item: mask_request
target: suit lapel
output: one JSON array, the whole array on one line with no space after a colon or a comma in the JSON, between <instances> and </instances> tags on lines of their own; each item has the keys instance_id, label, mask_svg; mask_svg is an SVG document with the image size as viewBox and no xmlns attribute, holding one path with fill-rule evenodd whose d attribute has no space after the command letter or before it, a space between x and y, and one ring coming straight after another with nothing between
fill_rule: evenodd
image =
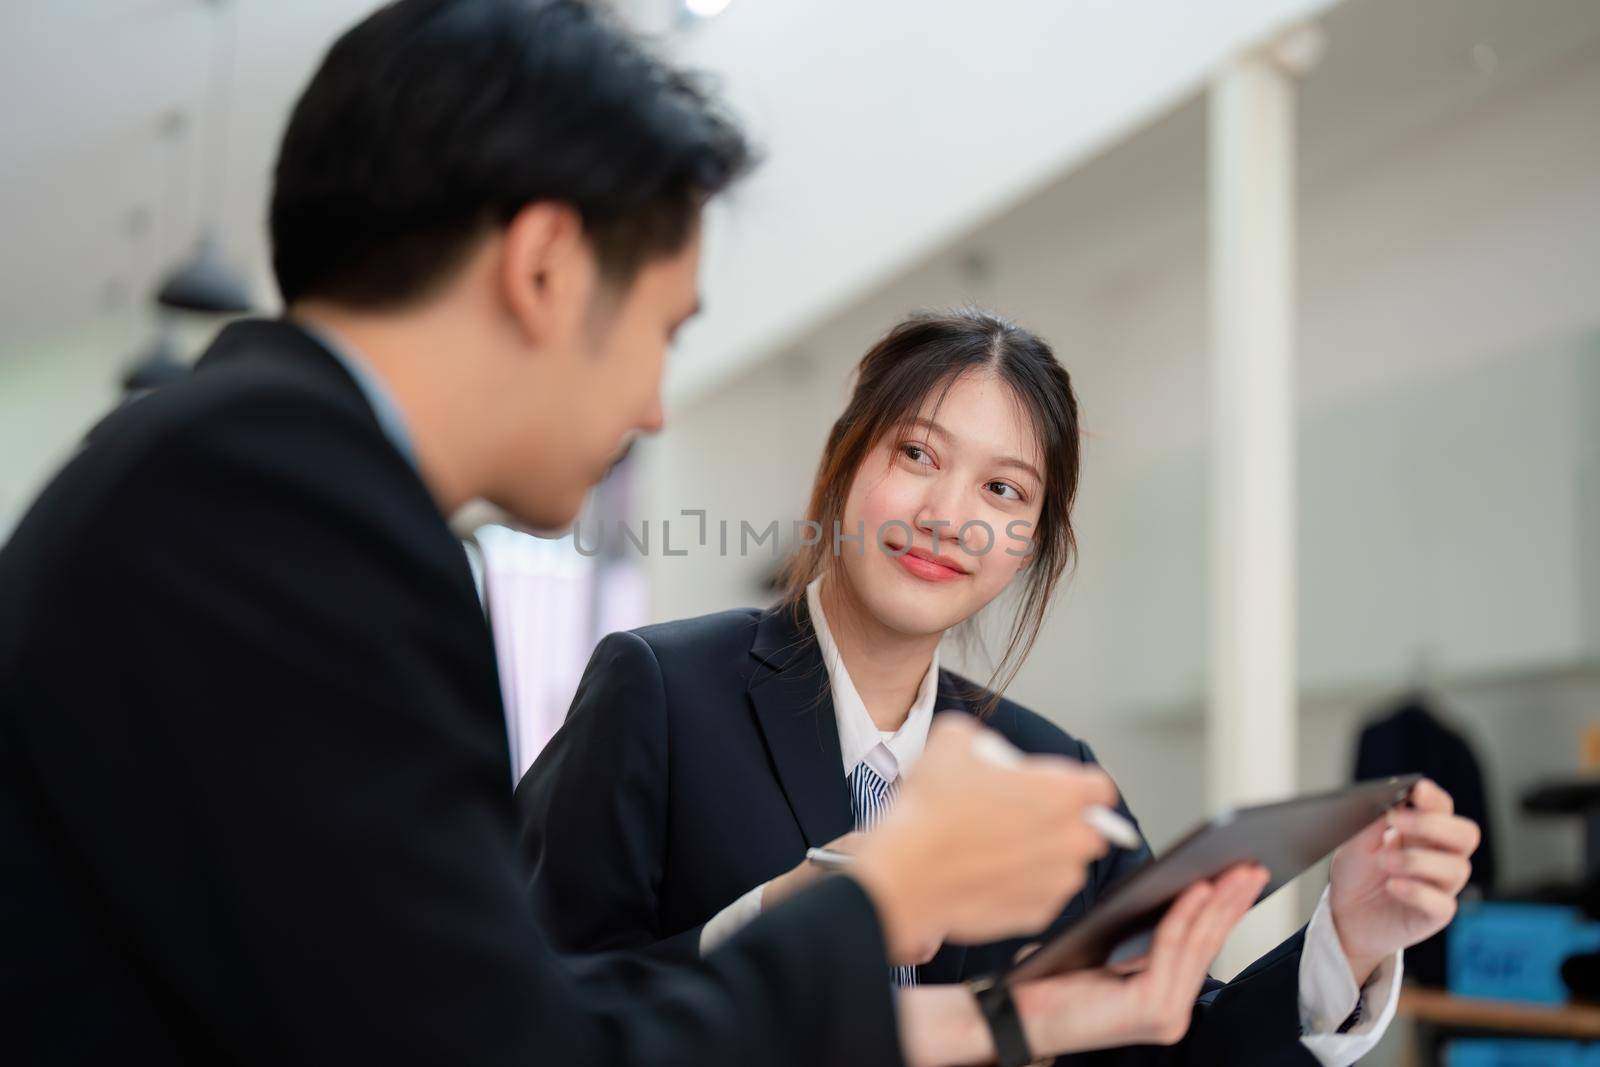
<instances>
[{"instance_id":1,"label":"suit lapel","mask_svg":"<svg viewBox=\"0 0 1600 1067\"><path fill-rule=\"evenodd\" d=\"M842 766L842 756L827 673L816 641L807 625L798 624L787 605L761 615L750 654L760 662L752 677L748 692L779 780L809 847L820 847L855 828ZM962 981L968 948L947 942L930 961L917 969L921 985ZM964 688L949 672L940 672L936 711L973 712Z\"/></svg>"},{"instance_id":2,"label":"suit lapel","mask_svg":"<svg viewBox=\"0 0 1600 1067\"><path fill-rule=\"evenodd\" d=\"M935 714L945 711L955 711L971 715L974 711L969 699L970 695L965 684L949 671L940 669L935 706Z\"/></svg>"},{"instance_id":3,"label":"suit lapel","mask_svg":"<svg viewBox=\"0 0 1600 1067\"><path fill-rule=\"evenodd\" d=\"M759 621L751 653L761 663L752 676L748 692L781 786L809 847L820 847L853 829L854 821L842 765L842 757L827 674L815 638L797 623L788 605L766 612Z\"/></svg>"}]
</instances>

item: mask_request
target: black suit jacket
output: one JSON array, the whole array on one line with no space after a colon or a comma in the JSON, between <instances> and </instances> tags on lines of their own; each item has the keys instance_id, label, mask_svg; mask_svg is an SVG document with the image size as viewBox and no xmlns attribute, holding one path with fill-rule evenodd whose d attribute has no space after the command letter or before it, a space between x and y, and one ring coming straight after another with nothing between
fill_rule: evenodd
<instances>
[{"instance_id":1,"label":"black suit jacket","mask_svg":"<svg viewBox=\"0 0 1600 1067\"><path fill-rule=\"evenodd\" d=\"M703 924L744 892L794 867L808 847L824 845L854 828L826 669L802 606L798 620L790 609L732 611L609 635L594 652L565 723L519 783L517 800L535 907L562 949L574 952L629 950L680 961L694 960ZM1301 935L1296 935L1228 985L1211 983L1197 1004L1189 1035L1179 1047L1116 1050L1072 1062L1248 1064L1316 1062L1299 1042L1298 970ZM1094 762L1090 747L1013 701L1001 700L987 722L1022 750ZM918 973L923 984L968 980L1004 968L1024 940L974 946L946 945ZM1068 905L1051 932L1073 922L1112 884L1150 858L1147 847L1134 851L1114 850L1092 865L1086 886ZM941 672L937 710L970 711L975 687L949 672Z\"/></svg>"},{"instance_id":2,"label":"black suit jacket","mask_svg":"<svg viewBox=\"0 0 1600 1067\"><path fill-rule=\"evenodd\" d=\"M188 380L116 412L42 495L0 554L0 988L9 1062L600 1064L896 1063L899 1059L881 934L869 899L851 883L838 879L782 909L701 967L671 974L594 967L580 980L558 959L527 901L505 773L509 762L494 656L463 554L417 475L382 433L357 387L329 353L288 323L257 321L227 327Z\"/></svg>"}]
</instances>

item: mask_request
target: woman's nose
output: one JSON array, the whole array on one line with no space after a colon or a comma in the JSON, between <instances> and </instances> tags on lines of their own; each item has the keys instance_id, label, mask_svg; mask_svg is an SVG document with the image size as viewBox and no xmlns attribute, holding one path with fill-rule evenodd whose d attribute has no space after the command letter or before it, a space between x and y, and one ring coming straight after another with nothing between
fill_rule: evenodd
<instances>
[{"instance_id":1,"label":"woman's nose","mask_svg":"<svg viewBox=\"0 0 1600 1067\"><path fill-rule=\"evenodd\" d=\"M965 520L960 514L954 495L947 487L932 487L921 505L914 519L914 525L918 531L928 534L936 542L957 540L960 528Z\"/></svg>"}]
</instances>

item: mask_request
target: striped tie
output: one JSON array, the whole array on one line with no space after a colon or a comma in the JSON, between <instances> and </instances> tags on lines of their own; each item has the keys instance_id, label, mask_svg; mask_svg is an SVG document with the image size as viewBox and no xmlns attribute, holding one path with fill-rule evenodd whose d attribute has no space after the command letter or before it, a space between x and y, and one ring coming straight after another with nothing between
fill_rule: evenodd
<instances>
[{"instance_id":1,"label":"striped tie","mask_svg":"<svg viewBox=\"0 0 1600 1067\"><path fill-rule=\"evenodd\" d=\"M848 779L856 830L865 832L872 829L889 810L895 798L898 782L886 781L863 761L853 769ZM898 987L911 987L918 984L916 966L900 965L892 968L893 984Z\"/></svg>"}]
</instances>

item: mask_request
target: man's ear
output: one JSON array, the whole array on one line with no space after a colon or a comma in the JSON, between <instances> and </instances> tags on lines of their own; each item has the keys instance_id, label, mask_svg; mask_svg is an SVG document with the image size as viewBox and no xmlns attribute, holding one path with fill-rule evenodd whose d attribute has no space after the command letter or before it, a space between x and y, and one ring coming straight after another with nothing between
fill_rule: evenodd
<instances>
[{"instance_id":1,"label":"man's ear","mask_svg":"<svg viewBox=\"0 0 1600 1067\"><path fill-rule=\"evenodd\" d=\"M573 330L581 323L594 289L597 270L592 251L584 235L581 218L574 208L550 200L527 204L515 214L506 228L500 267L500 287L505 303L529 344L547 342L552 335Z\"/></svg>"}]
</instances>

